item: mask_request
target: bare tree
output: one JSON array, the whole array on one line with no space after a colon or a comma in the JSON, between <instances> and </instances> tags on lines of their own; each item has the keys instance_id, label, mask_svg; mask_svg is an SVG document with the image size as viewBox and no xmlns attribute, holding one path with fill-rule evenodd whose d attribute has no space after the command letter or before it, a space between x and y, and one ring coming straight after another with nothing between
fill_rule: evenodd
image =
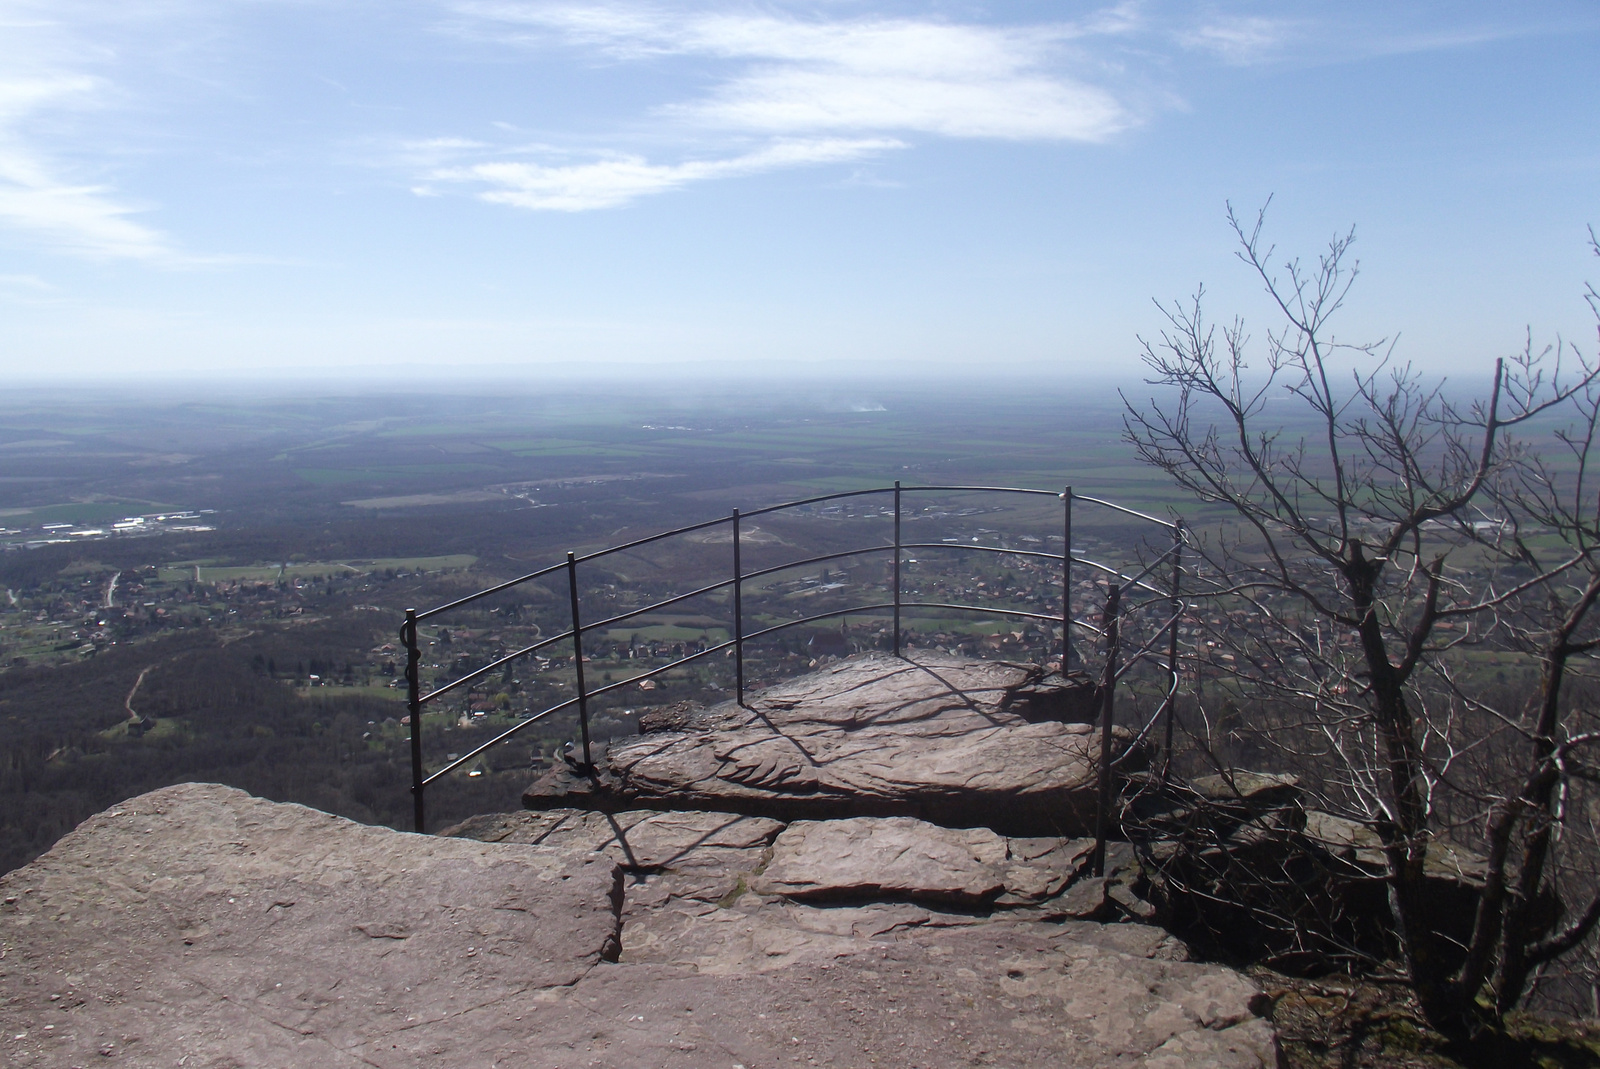
<instances>
[{"instance_id":1,"label":"bare tree","mask_svg":"<svg viewBox=\"0 0 1600 1069\"><path fill-rule=\"evenodd\" d=\"M1582 757L1600 734L1573 728L1565 687L1574 661L1597 650L1592 609L1600 595L1600 515L1587 467L1600 408L1595 365L1564 344L1497 360L1485 399L1463 403L1394 358L1390 342L1342 343L1331 328L1358 273L1350 232L1335 238L1313 265L1292 259L1278 267L1262 236L1265 208L1247 228L1229 208L1239 257L1262 282L1282 324L1266 334L1264 368L1249 370L1243 321L1215 329L1203 315L1203 290L1187 303L1161 307L1169 323L1157 341L1142 341L1151 384L1170 388L1165 399L1126 405L1125 434L1143 458L1228 519L1199 548L1214 604L1248 610L1241 624L1226 621L1216 634L1233 696L1270 701L1280 712L1271 739L1285 762L1307 772L1319 805L1359 820L1381 842L1390 915L1405 977L1429 1021L1448 1035L1472 1035L1518 1002L1534 969L1583 942L1600 918L1600 900L1588 886L1586 904L1566 918L1553 852L1572 819L1572 788L1595 774ZM1438 924L1428 876L1450 841L1470 840L1487 863L1470 930L1451 931ZM1523 705L1492 701L1483 685L1484 658L1498 651L1536 659L1543 674ZM1545 463L1528 440L1555 427L1563 463Z\"/></svg>"}]
</instances>

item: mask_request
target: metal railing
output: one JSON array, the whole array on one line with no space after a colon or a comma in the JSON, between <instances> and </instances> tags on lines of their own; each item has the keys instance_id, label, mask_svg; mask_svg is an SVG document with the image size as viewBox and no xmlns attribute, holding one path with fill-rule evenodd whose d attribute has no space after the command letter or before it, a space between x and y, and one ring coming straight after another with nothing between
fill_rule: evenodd
<instances>
[{"instance_id":1,"label":"metal railing","mask_svg":"<svg viewBox=\"0 0 1600 1069\"><path fill-rule=\"evenodd\" d=\"M1075 627L1101 638L1104 658L1098 685L1101 719L1097 871L1102 864L1115 765L1148 737L1158 722L1165 721L1165 754L1172 752L1172 712L1178 685L1178 624L1186 609L1180 597L1184 526L1097 497L1027 488L961 485L903 486L897 481L893 486L820 495L691 524L585 554L567 553L565 560L427 610L407 609L402 629L409 717L414 828L424 832L426 787L554 713L576 708L582 743L582 770L594 770L590 725L590 700L725 651L733 656L736 701L744 704L746 643L795 627L850 615L891 614L892 651L899 657L903 642L902 612L909 609L967 612L1034 621L1060 629L1061 668L1064 676L1078 660L1074 646ZM561 643L571 643L576 695L531 715L429 774L424 770L422 713L427 705L519 660ZM491 597L562 573L566 576L571 627L498 657L424 693L421 686L419 624ZM731 568L727 578L592 622L582 621L578 566L676 537L725 526L731 527ZM906 600L902 574L905 550L970 550L1060 563L1061 612L1043 613L988 605ZM1032 495L1062 500L1063 553L949 542L903 542L903 497L923 493ZM731 592L732 638L623 679L590 690L584 674L583 637L690 600L723 591ZM744 571L742 522L754 517L870 495L893 495L893 540L889 543L841 550ZM892 600L832 609L745 632L744 584L782 571L872 554L892 554ZM1171 544L1133 573L1072 553L1074 508L1082 503L1170 530ZM1119 756L1114 756L1115 687L1135 664L1152 660L1168 677L1160 705ZM1072 588L1075 564L1107 577L1101 627L1074 617ZM1169 614L1132 656L1121 657L1122 624L1133 612L1165 600ZM1155 586L1158 567L1171 561L1170 582ZM1168 641L1164 663L1154 652L1163 636Z\"/></svg>"}]
</instances>

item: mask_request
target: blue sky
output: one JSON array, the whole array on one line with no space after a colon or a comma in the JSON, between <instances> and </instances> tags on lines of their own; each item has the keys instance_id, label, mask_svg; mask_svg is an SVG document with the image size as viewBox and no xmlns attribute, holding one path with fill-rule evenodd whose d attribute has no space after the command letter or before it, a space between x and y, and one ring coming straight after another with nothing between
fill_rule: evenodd
<instances>
[{"instance_id":1,"label":"blue sky","mask_svg":"<svg viewBox=\"0 0 1600 1069\"><path fill-rule=\"evenodd\" d=\"M864 3L548 3L513 0L0 0L0 371L19 382L354 374L399 383L447 368L469 375L719 375L725 372L908 377L939 372L1138 377L1136 336L1158 325L1151 298L1175 299L1205 281L1214 312L1269 325L1255 287L1232 257L1224 203L1250 212L1273 195L1268 231L1283 251L1313 256L1334 232L1355 224L1363 276L1340 331L1352 341L1400 333L1399 355L1433 371L1477 371L1532 332L1596 347L1581 288L1600 268L1585 244L1589 223L1600 224L1600 10L1591 3Z\"/></svg>"}]
</instances>

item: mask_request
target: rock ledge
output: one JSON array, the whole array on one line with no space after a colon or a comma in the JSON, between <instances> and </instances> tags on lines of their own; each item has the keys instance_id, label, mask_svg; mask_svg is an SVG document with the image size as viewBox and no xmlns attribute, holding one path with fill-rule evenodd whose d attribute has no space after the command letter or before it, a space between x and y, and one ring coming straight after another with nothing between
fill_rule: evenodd
<instances>
[{"instance_id":1,"label":"rock ledge","mask_svg":"<svg viewBox=\"0 0 1600 1069\"><path fill-rule=\"evenodd\" d=\"M1082 712L1084 681L1046 680L1036 666L971 660L917 650L913 659L868 653L748 697L744 707L731 702L649 722L646 734L617 740L597 756L592 774L559 764L525 791L523 802L530 809L579 808L612 812L635 808L698 809L743 813L788 821L867 816L909 816L948 826L981 826L1012 835L1084 835L1092 829L1096 796L1098 743L1089 724L1039 718L1042 710L1065 717ZM1124 761L1125 771L1137 771L1140 761Z\"/></svg>"}]
</instances>

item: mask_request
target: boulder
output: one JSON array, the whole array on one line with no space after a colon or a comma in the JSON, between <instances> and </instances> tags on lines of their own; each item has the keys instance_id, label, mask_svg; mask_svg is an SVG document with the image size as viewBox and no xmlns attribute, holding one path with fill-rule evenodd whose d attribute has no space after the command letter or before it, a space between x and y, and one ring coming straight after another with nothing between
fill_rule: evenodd
<instances>
[{"instance_id":1,"label":"boulder","mask_svg":"<svg viewBox=\"0 0 1600 1069\"><path fill-rule=\"evenodd\" d=\"M1093 847L1092 840L1011 840L984 828L950 829L907 817L845 819L791 824L774 842L772 861L750 886L755 892L805 900L903 900L966 906L994 903L1005 895L1008 904L1040 901L1058 895L1076 874Z\"/></svg>"},{"instance_id":2,"label":"boulder","mask_svg":"<svg viewBox=\"0 0 1600 1069\"><path fill-rule=\"evenodd\" d=\"M1306 810L1303 834L1307 841L1362 870L1372 878L1382 878L1386 865L1382 842L1376 831L1366 824L1317 810ZM1439 890L1458 886L1475 892L1483 886L1488 867L1485 859L1461 847L1436 839L1427 844L1423 874Z\"/></svg>"},{"instance_id":3,"label":"boulder","mask_svg":"<svg viewBox=\"0 0 1600 1069\"><path fill-rule=\"evenodd\" d=\"M652 733L613 741L587 777L564 765L551 770L523 794L527 808L700 809L761 815L787 821L860 816L910 816L949 826L985 826L1003 834L1077 836L1092 829L1097 795L1098 740L1089 724L1031 719L1010 707L1018 689L1038 684L1040 671L1032 665L977 661L917 650L913 659L870 653L753 695L744 707L729 702L703 711L677 710ZM1141 767L1142 751L1122 764L1128 771Z\"/></svg>"},{"instance_id":4,"label":"boulder","mask_svg":"<svg viewBox=\"0 0 1600 1069\"><path fill-rule=\"evenodd\" d=\"M803 899L919 899L965 906L991 901L1004 890L1003 868L1007 852L1004 838L987 829L948 829L911 818L894 818L855 818L821 822L803 821L790 825L775 842L773 860L751 888L759 893Z\"/></svg>"},{"instance_id":5,"label":"boulder","mask_svg":"<svg viewBox=\"0 0 1600 1069\"><path fill-rule=\"evenodd\" d=\"M1244 770L1232 770L1222 773L1198 777L1189 782L1189 787L1208 802L1248 815L1300 804L1301 796L1298 777L1293 775L1255 772Z\"/></svg>"},{"instance_id":6,"label":"boulder","mask_svg":"<svg viewBox=\"0 0 1600 1069\"><path fill-rule=\"evenodd\" d=\"M1149 782L1122 807L1122 831L1137 842L1143 873L1138 893L1153 905L1148 912L1131 903L1120 903L1126 912L1141 919L1158 919L1211 958L1262 961L1284 971L1313 975L1346 965L1353 956L1380 961L1396 952L1382 840L1369 824L1306 807L1296 776L1234 770L1181 783ZM1432 907L1430 919L1448 947L1459 947L1469 938L1487 868L1484 859L1448 842L1428 842L1423 870ZM1087 889L1076 889L1059 903L1086 899Z\"/></svg>"}]
</instances>

